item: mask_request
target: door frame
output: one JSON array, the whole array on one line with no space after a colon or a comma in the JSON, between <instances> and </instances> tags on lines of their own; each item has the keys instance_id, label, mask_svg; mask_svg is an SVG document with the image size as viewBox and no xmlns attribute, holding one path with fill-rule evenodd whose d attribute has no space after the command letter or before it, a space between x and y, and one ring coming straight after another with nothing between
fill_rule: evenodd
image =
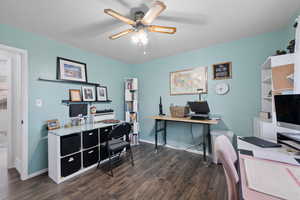
<instances>
[{"instance_id":1,"label":"door frame","mask_svg":"<svg viewBox=\"0 0 300 200\"><path fill-rule=\"evenodd\" d=\"M28 65L28 54L27 50L12 47L1 44L0 45L0 50L2 50L13 54L17 54L20 55L21 59L21 99L22 103L21 108L22 112L21 114L21 118L23 122L21 130L21 142L22 146L21 148L22 154L21 152L22 165L21 163L22 168L20 176L21 176L21 180L25 180L29 178L28 173L28 155L29 151L28 144L28 70L29 72Z\"/></svg>"}]
</instances>

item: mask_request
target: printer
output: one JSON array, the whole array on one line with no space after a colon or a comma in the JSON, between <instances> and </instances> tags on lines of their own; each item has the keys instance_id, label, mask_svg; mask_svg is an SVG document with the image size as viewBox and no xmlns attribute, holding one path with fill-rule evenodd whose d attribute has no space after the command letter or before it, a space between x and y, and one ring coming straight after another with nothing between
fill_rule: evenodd
<instances>
[{"instance_id":1,"label":"printer","mask_svg":"<svg viewBox=\"0 0 300 200\"><path fill-rule=\"evenodd\" d=\"M210 110L207 101L195 101L193 102L188 102L191 112L192 111L190 115L191 117L191 119L198 120L205 120L209 119L209 114Z\"/></svg>"}]
</instances>

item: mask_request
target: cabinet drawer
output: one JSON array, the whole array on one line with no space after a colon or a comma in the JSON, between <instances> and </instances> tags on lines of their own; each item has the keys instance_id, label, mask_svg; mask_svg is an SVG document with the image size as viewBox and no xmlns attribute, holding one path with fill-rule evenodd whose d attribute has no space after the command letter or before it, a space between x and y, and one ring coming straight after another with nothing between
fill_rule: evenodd
<instances>
[{"instance_id":1,"label":"cabinet drawer","mask_svg":"<svg viewBox=\"0 0 300 200\"><path fill-rule=\"evenodd\" d=\"M61 146L61 156L63 156L79 151L81 147L81 140L80 133L75 133L77 134L66 135L68 136L63 136L59 139L61 139L60 148Z\"/></svg>"},{"instance_id":2,"label":"cabinet drawer","mask_svg":"<svg viewBox=\"0 0 300 200\"><path fill-rule=\"evenodd\" d=\"M81 168L81 153L76 153L76 154L69 156L66 157L61 159L61 177L65 177L70 175L80 170Z\"/></svg>"},{"instance_id":3,"label":"cabinet drawer","mask_svg":"<svg viewBox=\"0 0 300 200\"><path fill-rule=\"evenodd\" d=\"M98 134L98 129L93 130L84 132L83 133L83 148L88 148L98 145L99 141Z\"/></svg>"},{"instance_id":4,"label":"cabinet drawer","mask_svg":"<svg viewBox=\"0 0 300 200\"><path fill-rule=\"evenodd\" d=\"M99 160L99 151L98 147L97 147L90 149L83 152L83 167L87 167L92 165L98 162Z\"/></svg>"},{"instance_id":5,"label":"cabinet drawer","mask_svg":"<svg viewBox=\"0 0 300 200\"><path fill-rule=\"evenodd\" d=\"M102 143L106 141L108 138L109 140L109 134L112 129L112 126L108 126L110 127L100 128L100 143Z\"/></svg>"}]
</instances>

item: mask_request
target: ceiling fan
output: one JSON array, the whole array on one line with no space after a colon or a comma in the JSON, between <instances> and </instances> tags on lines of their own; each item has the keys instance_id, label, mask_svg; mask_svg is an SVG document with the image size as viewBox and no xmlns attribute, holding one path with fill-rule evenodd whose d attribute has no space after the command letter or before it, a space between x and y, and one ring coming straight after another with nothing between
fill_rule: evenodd
<instances>
[{"instance_id":1,"label":"ceiling fan","mask_svg":"<svg viewBox=\"0 0 300 200\"><path fill-rule=\"evenodd\" d=\"M143 35L145 35L145 30L151 32L155 32L167 34L173 34L176 32L176 28L174 27L161 26L155 25L151 25L151 24L160 14L162 12L166 9L166 5L163 2L159 1L155 1L151 7L146 13L146 14L142 11L138 11L134 13L134 19L131 19L122 15L115 11L111 9L105 9L104 12L109 15L123 22L132 26L132 28L125 30L113 35L109 36L109 39L113 40L116 39L133 32L141 33L142 38L139 38L143 40Z\"/></svg>"}]
</instances>

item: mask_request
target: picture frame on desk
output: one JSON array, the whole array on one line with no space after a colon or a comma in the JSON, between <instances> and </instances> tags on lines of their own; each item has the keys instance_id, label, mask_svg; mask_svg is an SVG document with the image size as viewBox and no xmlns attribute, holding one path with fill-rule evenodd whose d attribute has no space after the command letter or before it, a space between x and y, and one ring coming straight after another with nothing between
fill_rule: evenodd
<instances>
[{"instance_id":1,"label":"picture frame on desk","mask_svg":"<svg viewBox=\"0 0 300 200\"><path fill-rule=\"evenodd\" d=\"M80 82L84 83L88 82L87 77L87 70L86 63L84 63L68 59L60 57L57 57L57 80L63 80L76 82Z\"/></svg>"},{"instance_id":2,"label":"picture frame on desk","mask_svg":"<svg viewBox=\"0 0 300 200\"><path fill-rule=\"evenodd\" d=\"M60 123L58 119L53 119L55 120L48 120L47 122L47 126L48 130L53 130L61 128L60 127Z\"/></svg>"},{"instance_id":3,"label":"picture frame on desk","mask_svg":"<svg viewBox=\"0 0 300 200\"><path fill-rule=\"evenodd\" d=\"M108 100L107 95L107 87L105 86L99 86L95 89L97 89L97 101L106 101Z\"/></svg>"}]
</instances>

